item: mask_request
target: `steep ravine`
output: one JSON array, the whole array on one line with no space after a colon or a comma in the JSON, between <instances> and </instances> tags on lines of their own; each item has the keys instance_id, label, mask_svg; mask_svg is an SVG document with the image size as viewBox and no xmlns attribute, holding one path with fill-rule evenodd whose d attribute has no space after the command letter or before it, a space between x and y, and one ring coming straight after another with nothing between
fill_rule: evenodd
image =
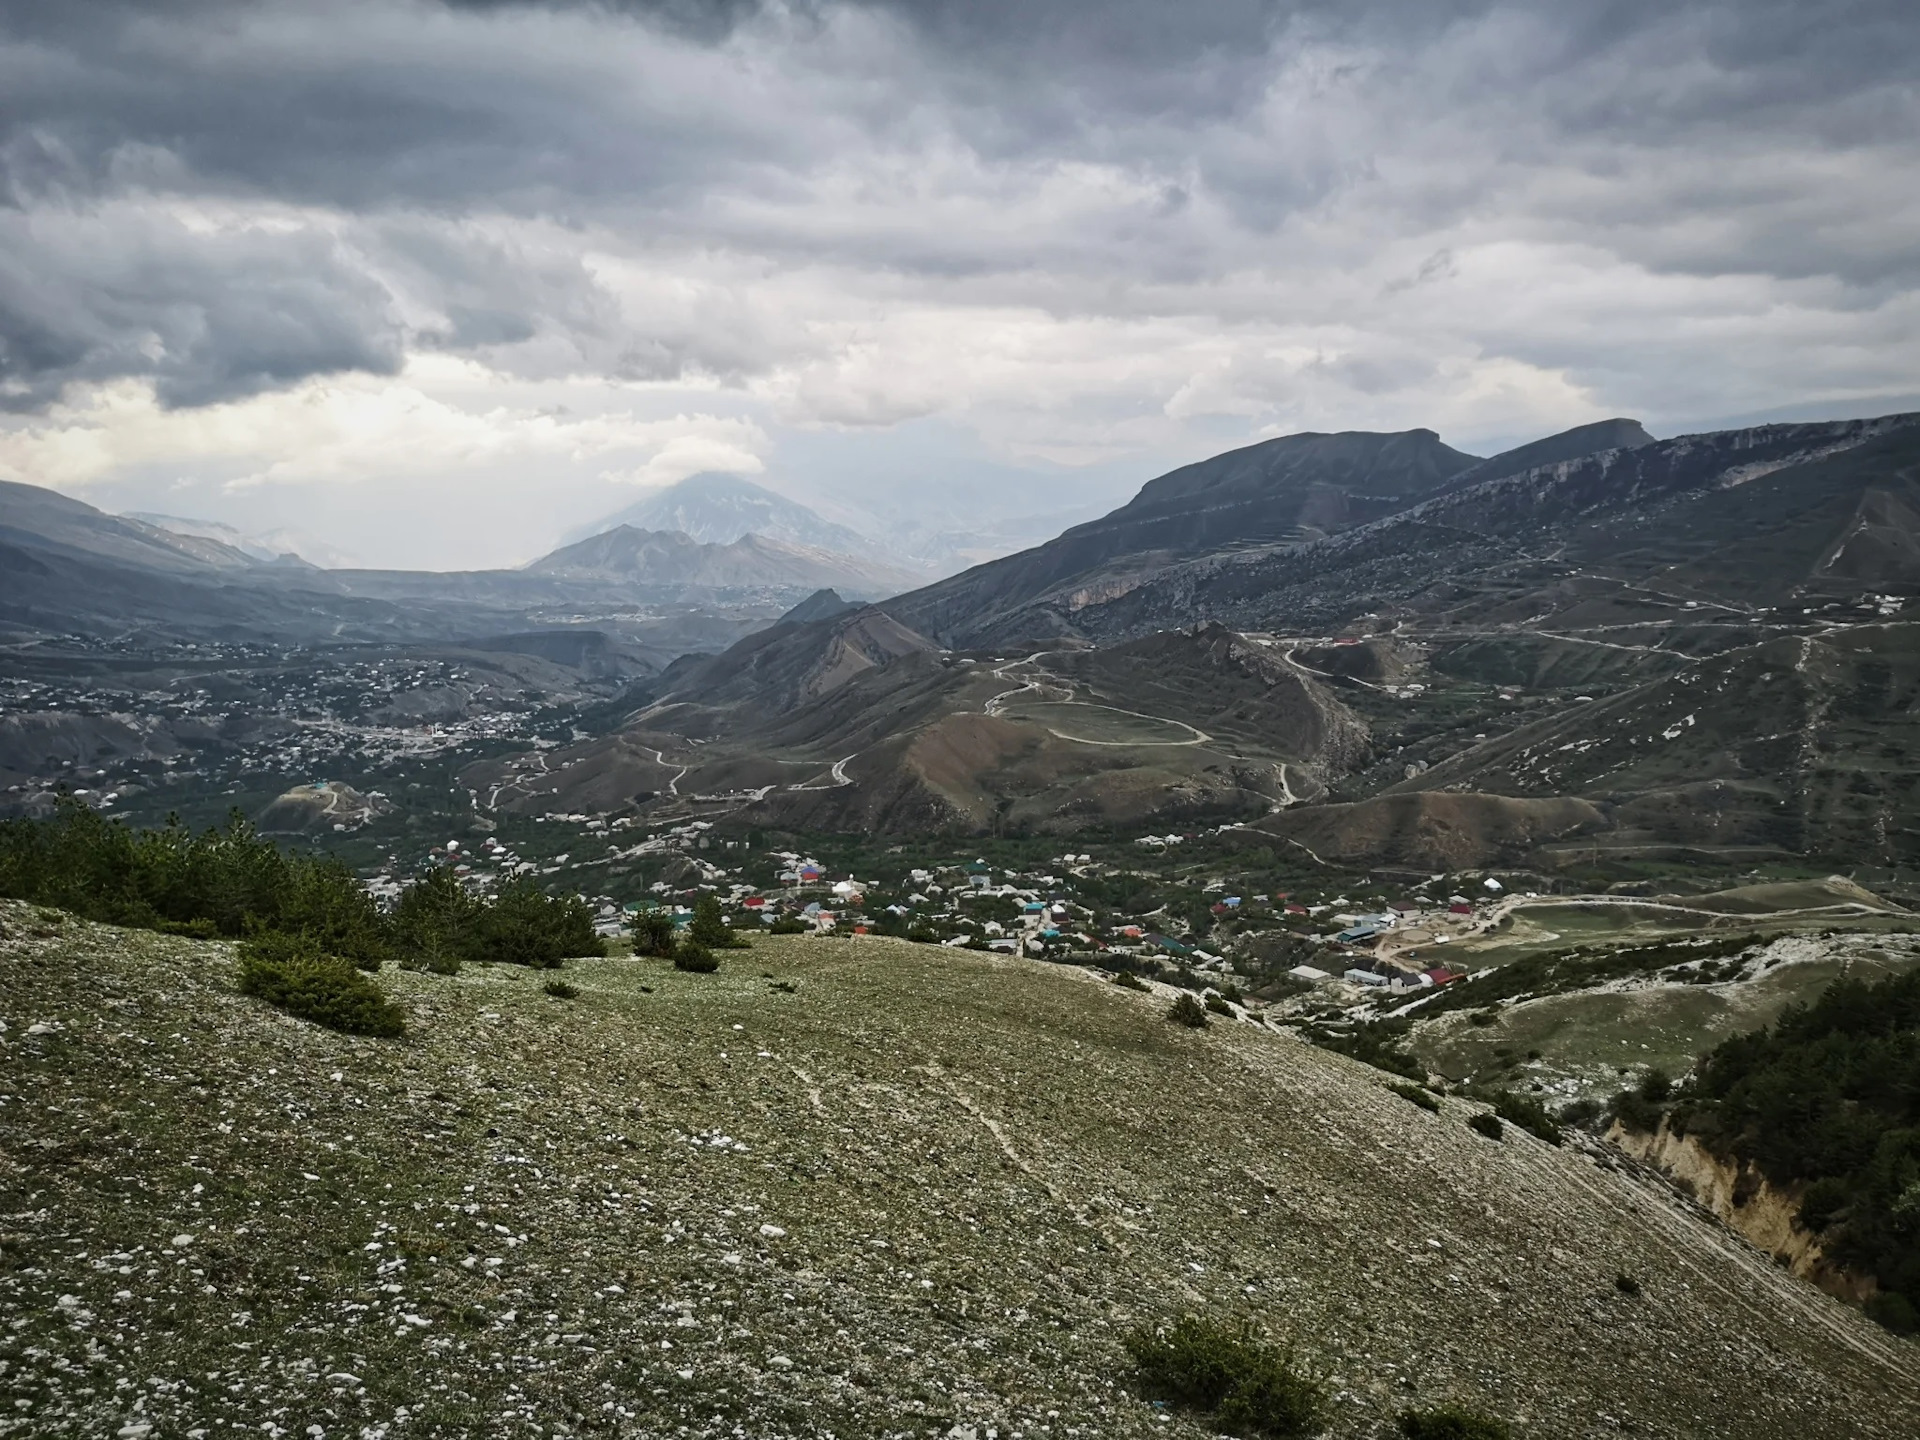
<instances>
[{"instance_id":1,"label":"steep ravine","mask_svg":"<svg viewBox=\"0 0 1920 1440\"><path fill-rule=\"evenodd\" d=\"M1736 1163L1713 1154L1697 1138L1673 1132L1664 1122L1655 1133L1629 1131L1616 1121L1606 1138L1629 1156L1662 1172L1721 1222L1785 1265L1793 1274L1848 1302L1861 1303L1877 1289L1873 1281L1835 1265L1822 1250L1819 1237L1798 1224L1799 1187L1778 1187L1749 1163Z\"/></svg>"}]
</instances>

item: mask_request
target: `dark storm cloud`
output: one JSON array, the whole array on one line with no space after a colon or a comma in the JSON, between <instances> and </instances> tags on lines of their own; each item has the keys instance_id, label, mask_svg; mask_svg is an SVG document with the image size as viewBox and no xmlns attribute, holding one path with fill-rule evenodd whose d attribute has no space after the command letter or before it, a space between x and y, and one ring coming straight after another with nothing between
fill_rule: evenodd
<instances>
[{"instance_id":1,"label":"dark storm cloud","mask_svg":"<svg viewBox=\"0 0 1920 1440\"><path fill-rule=\"evenodd\" d=\"M110 233L43 215L34 220L17 212L0 212L0 409L29 410L46 406L68 382L151 378L159 401L168 406L204 405L284 386L311 375L353 370L392 374L402 359L402 336L385 291L320 236L255 234L197 235L180 226L138 215L124 215Z\"/></svg>"},{"instance_id":2,"label":"dark storm cloud","mask_svg":"<svg viewBox=\"0 0 1920 1440\"><path fill-rule=\"evenodd\" d=\"M1161 303L1134 293L1281 263L1273 248L1289 226L1345 227L1356 250L1402 238L1431 255L1450 226L1481 224L1519 241L1586 246L1651 272L1700 277L1748 274L1862 290L1866 304L1917 281L1913 212L1886 192L1887 177L1910 173L1919 121L1912 4L1616 0L1586 5L1418 0L1270 4L1252 0L876 0L772 6L740 0L406 0L326 6L142 0L0 3L0 395L10 407L44 405L69 381L148 376L168 404L198 404L345 368L392 372L410 347L494 354L520 347L620 375L751 374L776 362L770 326L694 305L631 327L584 259L470 230L473 216L501 216L631 246L640 258L728 250L795 265L969 286L977 304L1042 304L1061 314ZM1142 197L996 225L932 223L942 164L977 193L1076 166L1102 167ZM1287 242L1286 265L1340 264L1338 233ZM1401 372L1364 356L1341 363L1369 389ZM212 206L215 224L182 221L178 207ZM713 67L688 79L675 55Z\"/></svg>"}]
</instances>

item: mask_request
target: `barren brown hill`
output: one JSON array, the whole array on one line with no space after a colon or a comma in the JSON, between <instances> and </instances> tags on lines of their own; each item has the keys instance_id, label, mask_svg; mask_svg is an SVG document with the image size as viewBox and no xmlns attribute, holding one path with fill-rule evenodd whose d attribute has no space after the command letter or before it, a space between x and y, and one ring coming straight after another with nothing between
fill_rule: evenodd
<instances>
[{"instance_id":1,"label":"barren brown hill","mask_svg":"<svg viewBox=\"0 0 1920 1440\"><path fill-rule=\"evenodd\" d=\"M1606 829L1605 811L1588 801L1575 798L1517 798L1481 793L1417 792L1381 796L1359 802L1292 808L1259 822L1257 828L1304 847L1319 858L1351 864L1389 863L1444 870L1480 867L1522 860L1544 844Z\"/></svg>"}]
</instances>

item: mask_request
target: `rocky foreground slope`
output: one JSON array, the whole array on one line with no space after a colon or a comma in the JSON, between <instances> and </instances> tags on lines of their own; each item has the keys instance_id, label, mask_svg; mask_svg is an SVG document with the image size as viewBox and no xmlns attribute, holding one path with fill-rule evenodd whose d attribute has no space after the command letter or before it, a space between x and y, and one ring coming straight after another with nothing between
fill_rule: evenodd
<instances>
[{"instance_id":1,"label":"rocky foreground slope","mask_svg":"<svg viewBox=\"0 0 1920 1440\"><path fill-rule=\"evenodd\" d=\"M1622 1173L1511 1130L1496 1144L1466 1128L1466 1101L1430 1114L1386 1090L1381 1074L1245 1022L1187 1031L1165 1021L1166 997L1129 994L1078 971L877 940L763 939L707 977L619 959L569 966L577 999L548 997L540 975L504 968L386 977L411 1019L401 1042L348 1040L236 996L228 947L104 929L10 904L0 908L0 1433L23 1436L303 1435L1198 1436L1205 1428L1133 1396L1119 1339L1135 1325L1187 1311L1253 1318L1328 1379L1336 1436L1383 1436L1407 1404L1456 1399L1509 1418L1524 1436L1908 1436L1920 1431L1920 1353Z\"/></svg>"}]
</instances>

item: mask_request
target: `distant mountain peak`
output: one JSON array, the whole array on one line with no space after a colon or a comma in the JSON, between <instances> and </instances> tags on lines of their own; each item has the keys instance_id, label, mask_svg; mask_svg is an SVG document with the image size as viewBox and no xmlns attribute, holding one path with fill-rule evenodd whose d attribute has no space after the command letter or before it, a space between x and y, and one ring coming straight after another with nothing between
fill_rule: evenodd
<instances>
[{"instance_id":1,"label":"distant mountain peak","mask_svg":"<svg viewBox=\"0 0 1920 1440\"><path fill-rule=\"evenodd\" d=\"M624 525L645 531L679 531L704 544L729 545L752 533L778 542L855 555L870 544L862 536L761 485L729 472L703 472L648 494L616 512L568 534L562 542L569 545Z\"/></svg>"}]
</instances>

